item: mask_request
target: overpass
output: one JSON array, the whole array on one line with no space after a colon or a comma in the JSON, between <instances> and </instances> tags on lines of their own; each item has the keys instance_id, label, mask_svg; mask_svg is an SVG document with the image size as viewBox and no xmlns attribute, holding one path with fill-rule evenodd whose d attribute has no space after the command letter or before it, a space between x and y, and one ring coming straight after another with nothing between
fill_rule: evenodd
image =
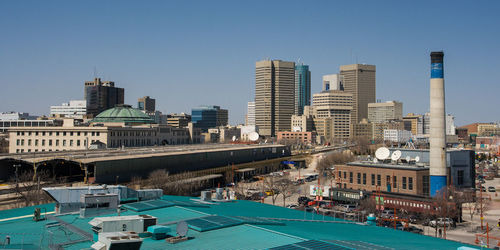
<instances>
[{"instance_id":1,"label":"overpass","mask_svg":"<svg viewBox=\"0 0 500 250\"><path fill-rule=\"evenodd\" d=\"M117 181L129 181L133 176L145 177L151 172L158 169L164 169L171 173L178 173L190 171L197 171L235 164L240 164L291 156L289 147L277 144L246 145L220 144L197 144L195 145L173 145L149 147L116 149L45 152L10 154L0 154L0 180L6 181L15 176L15 171L35 171L35 173L45 172L54 177L59 176L65 176L77 178L88 178L99 183L111 183Z\"/></svg>"}]
</instances>

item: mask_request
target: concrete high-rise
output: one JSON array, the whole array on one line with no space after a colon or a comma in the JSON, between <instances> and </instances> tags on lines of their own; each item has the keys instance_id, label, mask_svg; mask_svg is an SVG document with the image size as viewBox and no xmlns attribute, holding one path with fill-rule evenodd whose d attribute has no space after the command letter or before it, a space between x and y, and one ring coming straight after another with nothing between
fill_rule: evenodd
<instances>
[{"instance_id":1,"label":"concrete high-rise","mask_svg":"<svg viewBox=\"0 0 500 250\"><path fill-rule=\"evenodd\" d=\"M325 139L332 142L332 139L348 139L351 133L351 112L353 108L353 95L344 91L332 90L328 91L324 91L313 95L313 113L316 118L327 118L332 120L331 131L331 138L328 138L325 132Z\"/></svg>"},{"instance_id":2,"label":"concrete high-rise","mask_svg":"<svg viewBox=\"0 0 500 250\"><path fill-rule=\"evenodd\" d=\"M344 90L343 87L343 76L339 74L328 74L330 75L325 75L322 77L323 81L323 91L334 90Z\"/></svg>"},{"instance_id":3,"label":"concrete high-rise","mask_svg":"<svg viewBox=\"0 0 500 250\"><path fill-rule=\"evenodd\" d=\"M259 128L259 133L263 136L274 137L278 131L290 131L291 127L291 118L295 110L295 63L278 60L265 60L256 62L256 69L255 82L256 86L255 93L255 114L256 124Z\"/></svg>"},{"instance_id":4,"label":"concrete high-rise","mask_svg":"<svg viewBox=\"0 0 500 250\"><path fill-rule=\"evenodd\" d=\"M309 66L301 64L295 66L295 115L302 115L304 110L304 106L310 106L311 98L311 73L309 70Z\"/></svg>"},{"instance_id":5,"label":"concrete high-rise","mask_svg":"<svg viewBox=\"0 0 500 250\"><path fill-rule=\"evenodd\" d=\"M343 77L343 83L344 91L353 95L353 99L352 122L357 123L364 118L368 118L368 103L374 103L376 100L376 69L375 65L355 64L347 65L340 66L340 73Z\"/></svg>"},{"instance_id":6,"label":"concrete high-rise","mask_svg":"<svg viewBox=\"0 0 500 250\"><path fill-rule=\"evenodd\" d=\"M246 124L244 125L251 126L255 126L255 102L248 102L247 107L247 111Z\"/></svg>"},{"instance_id":7,"label":"concrete high-rise","mask_svg":"<svg viewBox=\"0 0 500 250\"><path fill-rule=\"evenodd\" d=\"M394 120L403 120L402 112L403 108L402 109L403 104L401 102L393 101L389 101L381 103L368 103L368 120L373 123L380 123L389 121Z\"/></svg>"},{"instance_id":8,"label":"concrete high-rise","mask_svg":"<svg viewBox=\"0 0 500 250\"><path fill-rule=\"evenodd\" d=\"M444 52L431 52L431 68L430 91L430 171L430 192L431 196L437 195L447 184L447 164L446 149L445 108L444 74L443 65Z\"/></svg>"},{"instance_id":9,"label":"concrete high-rise","mask_svg":"<svg viewBox=\"0 0 500 250\"><path fill-rule=\"evenodd\" d=\"M119 104L124 104L124 89L115 87L115 83L111 81L103 81L99 78L95 78L94 81L86 81L84 89L84 98L86 101L87 113L95 117L96 116L103 111L114 107Z\"/></svg>"},{"instance_id":10,"label":"concrete high-rise","mask_svg":"<svg viewBox=\"0 0 500 250\"><path fill-rule=\"evenodd\" d=\"M145 96L141 98L138 98L138 109L147 113L150 113L155 111L155 99L149 97L149 96Z\"/></svg>"}]
</instances>

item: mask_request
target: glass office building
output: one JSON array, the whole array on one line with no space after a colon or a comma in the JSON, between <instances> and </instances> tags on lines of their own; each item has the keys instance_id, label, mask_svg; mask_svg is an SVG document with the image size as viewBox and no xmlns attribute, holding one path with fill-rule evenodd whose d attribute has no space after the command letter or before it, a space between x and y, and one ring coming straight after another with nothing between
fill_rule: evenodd
<instances>
[{"instance_id":1,"label":"glass office building","mask_svg":"<svg viewBox=\"0 0 500 250\"><path fill-rule=\"evenodd\" d=\"M210 105L212 106L202 106L192 109L191 120L194 126L201 129L203 132L207 132L209 128L214 128L220 126L226 126L228 123L228 110L222 109L218 106Z\"/></svg>"},{"instance_id":2,"label":"glass office building","mask_svg":"<svg viewBox=\"0 0 500 250\"><path fill-rule=\"evenodd\" d=\"M295 115L302 115L304 110L304 106L309 106L311 98L311 74L309 70L309 66L301 64L295 66Z\"/></svg>"}]
</instances>

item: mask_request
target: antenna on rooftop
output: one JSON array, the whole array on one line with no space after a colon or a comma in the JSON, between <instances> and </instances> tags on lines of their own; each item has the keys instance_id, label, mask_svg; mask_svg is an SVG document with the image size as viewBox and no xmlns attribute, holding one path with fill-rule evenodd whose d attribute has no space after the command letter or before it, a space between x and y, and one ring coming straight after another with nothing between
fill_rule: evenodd
<instances>
[{"instance_id":1,"label":"antenna on rooftop","mask_svg":"<svg viewBox=\"0 0 500 250\"><path fill-rule=\"evenodd\" d=\"M188 229L188 225L185 221L181 221L177 223L176 231L177 235L181 237L185 237L187 233Z\"/></svg>"}]
</instances>

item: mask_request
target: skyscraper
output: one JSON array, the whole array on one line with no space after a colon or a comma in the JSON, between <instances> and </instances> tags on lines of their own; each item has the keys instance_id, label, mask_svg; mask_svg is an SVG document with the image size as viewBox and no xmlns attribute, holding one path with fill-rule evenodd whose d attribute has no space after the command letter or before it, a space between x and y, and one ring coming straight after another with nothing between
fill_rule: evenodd
<instances>
[{"instance_id":1,"label":"skyscraper","mask_svg":"<svg viewBox=\"0 0 500 250\"><path fill-rule=\"evenodd\" d=\"M309 106L311 99L311 74L309 70L309 66L301 64L295 66L295 115L302 115L303 113L304 106Z\"/></svg>"},{"instance_id":2,"label":"skyscraper","mask_svg":"<svg viewBox=\"0 0 500 250\"><path fill-rule=\"evenodd\" d=\"M325 135L325 139L332 142L332 139L346 139L350 137L351 123L351 113L353 106L352 94L343 91L333 90L325 91L313 95L313 108L315 117L321 119L332 119L331 126L332 131L326 131ZM330 135L330 138L327 136Z\"/></svg>"},{"instance_id":3,"label":"skyscraper","mask_svg":"<svg viewBox=\"0 0 500 250\"><path fill-rule=\"evenodd\" d=\"M343 81L344 91L353 95L352 123L357 123L364 118L368 118L368 103L375 103L376 99L376 69L375 65L355 64L347 65L340 66L340 74L344 77Z\"/></svg>"},{"instance_id":4,"label":"skyscraper","mask_svg":"<svg viewBox=\"0 0 500 250\"><path fill-rule=\"evenodd\" d=\"M155 111L155 99L149 97L149 96L145 96L141 98L138 98L138 109L147 113L150 113Z\"/></svg>"},{"instance_id":5,"label":"skyscraper","mask_svg":"<svg viewBox=\"0 0 500 250\"><path fill-rule=\"evenodd\" d=\"M255 102L248 102L247 106L247 110L246 125L249 126L255 126Z\"/></svg>"},{"instance_id":6,"label":"skyscraper","mask_svg":"<svg viewBox=\"0 0 500 250\"><path fill-rule=\"evenodd\" d=\"M124 89L115 87L114 82L110 81L106 81L102 82L100 78L95 78L94 81L86 81L84 89L84 99L86 100L87 110L87 114L95 116L101 112L107 109L113 108L118 104L124 104Z\"/></svg>"},{"instance_id":7,"label":"skyscraper","mask_svg":"<svg viewBox=\"0 0 500 250\"><path fill-rule=\"evenodd\" d=\"M277 131L289 131L291 128L291 117L294 113L295 107L295 63L278 60L265 60L256 62L256 79L255 102L255 110L256 124L259 128L259 133L264 136L275 136Z\"/></svg>"}]
</instances>

